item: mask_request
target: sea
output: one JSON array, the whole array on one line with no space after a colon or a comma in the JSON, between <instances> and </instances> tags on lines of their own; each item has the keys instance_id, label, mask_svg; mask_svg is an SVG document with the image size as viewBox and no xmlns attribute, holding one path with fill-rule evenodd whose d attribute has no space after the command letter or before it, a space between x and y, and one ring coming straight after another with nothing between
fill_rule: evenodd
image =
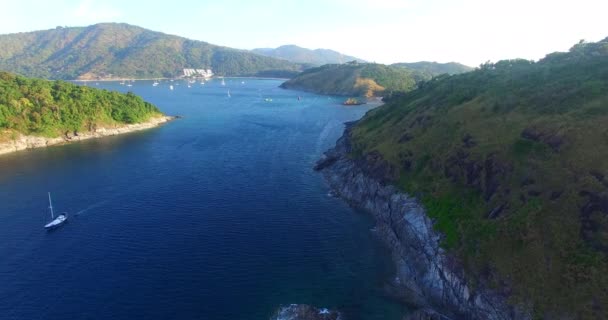
<instances>
[{"instance_id":1,"label":"sea","mask_svg":"<svg viewBox=\"0 0 608 320\"><path fill-rule=\"evenodd\" d=\"M130 87L116 82L88 82L83 85L122 92L132 91L160 108L163 113L182 117L160 127L134 133L26 151L0 156L0 319L212 319L269 319L280 306L298 303L339 310L349 319L398 320L408 310L385 296L383 287L394 273L388 251L373 234L371 215L351 208L343 201L332 196L322 176L311 169L325 150L333 146L345 127L343 123L361 118L372 106L342 106L343 98L280 89L280 80L226 77L224 86L217 78L203 84L164 80L154 87L151 81L134 81ZM51 192L55 212L69 212L66 225L49 232L42 227L50 220L47 192Z\"/></svg>"}]
</instances>

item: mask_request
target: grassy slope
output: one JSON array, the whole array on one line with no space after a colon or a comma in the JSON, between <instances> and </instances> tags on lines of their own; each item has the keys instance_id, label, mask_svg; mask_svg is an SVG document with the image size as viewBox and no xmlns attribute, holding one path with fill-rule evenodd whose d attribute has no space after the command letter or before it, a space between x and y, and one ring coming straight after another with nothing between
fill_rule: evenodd
<instances>
[{"instance_id":1,"label":"grassy slope","mask_svg":"<svg viewBox=\"0 0 608 320\"><path fill-rule=\"evenodd\" d=\"M60 28L49 30L4 35L0 35L0 69L30 76L54 79L68 79L102 77L135 77L140 78L171 77L182 75L182 68L212 68L215 73L221 75L293 75L299 71L300 67L290 62L254 54L250 52L212 45L201 41L196 41L152 31L126 24L105 23L86 27Z\"/></svg>"},{"instance_id":2,"label":"grassy slope","mask_svg":"<svg viewBox=\"0 0 608 320\"><path fill-rule=\"evenodd\" d=\"M158 108L132 93L125 94L76 85L61 81L51 81L27 78L4 72L0 72L0 136L7 137L17 133L54 137L68 133L87 131L102 126L144 122L151 117L161 115Z\"/></svg>"},{"instance_id":3,"label":"grassy slope","mask_svg":"<svg viewBox=\"0 0 608 320\"><path fill-rule=\"evenodd\" d=\"M355 63L350 63L341 65L333 64L307 70L303 72L296 77L284 83L281 87L304 90L324 94L331 94L349 96L378 96L398 91L408 91L413 89L416 85L416 81L411 71L406 69L391 67L379 64Z\"/></svg>"},{"instance_id":4,"label":"grassy slope","mask_svg":"<svg viewBox=\"0 0 608 320\"><path fill-rule=\"evenodd\" d=\"M421 85L419 89L395 98L384 106L368 113L352 132L356 157L377 150L397 170L392 183L420 197L436 221L436 227L444 233L444 246L461 256L466 268L495 286L512 290L514 300L534 302L537 316L549 317L556 314L568 314L577 318L608 318L608 99L608 38L601 42L575 45L568 53L555 53L536 63L523 60L502 61L462 75L440 77Z\"/></svg>"}]
</instances>

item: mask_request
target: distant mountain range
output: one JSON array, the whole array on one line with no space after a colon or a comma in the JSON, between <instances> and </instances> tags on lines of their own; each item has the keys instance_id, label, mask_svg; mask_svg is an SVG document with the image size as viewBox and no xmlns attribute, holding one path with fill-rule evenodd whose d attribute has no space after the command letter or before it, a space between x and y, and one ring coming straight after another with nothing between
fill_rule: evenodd
<instances>
[{"instance_id":1,"label":"distant mountain range","mask_svg":"<svg viewBox=\"0 0 608 320\"><path fill-rule=\"evenodd\" d=\"M54 29L14 34L0 35L0 70L12 72L27 76L51 79L79 79L84 80L130 78L167 78L181 76L184 68L203 69L211 68L216 75L225 76L255 76L292 78L305 69L328 64L333 65L354 61L365 62L358 58L327 49L307 49L292 45L286 45L274 49L262 48L249 51L224 47L149 30L140 27L122 23L103 23L84 27L58 27ZM399 63L391 66L415 71L415 76L424 79L443 73L455 74L473 69L457 63L415 62L417 63Z\"/></svg>"},{"instance_id":2,"label":"distant mountain range","mask_svg":"<svg viewBox=\"0 0 608 320\"><path fill-rule=\"evenodd\" d=\"M261 48L253 49L252 52L266 56L285 60L309 66L319 66L327 64L340 64L355 60L359 62L366 62L363 60L352 56L346 55L336 51L327 49L316 49L312 50L294 45L285 45L275 48Z\"/></svg>"},{"instance_id":3,"label":"distant mountain range","mask_svg":"<svg viewBox=\"0 0 608 320\"><path fill-rule=\"evenodd\" d=\"M166 34L123 23L103 23L85 27L69 27L23 33L0 35L0 69L25 75L53 79L141 78L174 77L182 74L183 68L211 68L217 75L234 76L265 76L290 77L302 70L301 65L284 60L264 56L247 51L218 46L203 42Z\"/></svg>"}]
</instances>

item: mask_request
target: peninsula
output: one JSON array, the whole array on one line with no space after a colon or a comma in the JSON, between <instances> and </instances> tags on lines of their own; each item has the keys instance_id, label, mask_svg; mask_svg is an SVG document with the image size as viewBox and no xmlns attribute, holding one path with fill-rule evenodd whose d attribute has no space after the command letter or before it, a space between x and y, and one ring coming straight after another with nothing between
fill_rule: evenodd
<instances>
[{"instance_id":1,"label":"peninsula","mask_svg":"<svg viewBox=\"0 0 608 320\"><path fill-rule=\"evenodd\" d=\"M0 98L0 155L26 149L42 147L125 133L155 127L175 118L163 115L158 108L132 93L125 94L82 86L62 81L52 81L28 78L0 71L0 90L4 93Z\"/></svg>"},{"instance_id":2,"label":"peninsula","mask_svg":"<svg viewBox=\"0 0 608 320\"><path fill-rule=\"evenodd\" d=\"M608 38L595 43L579 42L567 52L552 53L537 62L520 59L486 63L474 71L454 76L442 76L421 84L416 90L388 99L385 105L369 112L358 122L348 124L344 135L317 165L336 193L352 204L369 210L377 220L375 229L391 249L397 271L392 287L400 300L426 310L431 308L450 319L606 319L608 315L608 208L608 132L608 42Z\"/></svg>"},{"instance_id":3,"label":"peninsula","mask_svg":"<svg viewBox=\"0 0 608 320\"><path fill-rule=\"evenodd\" d=\"M430 80L434 77L442 74L461 73L472 70L466 66L458 64L441 64L429 62L421 62L409 64L402 64L386 65L375 63L364 63L356 61L352 61L344 64L329 64L306 70L281 85L282 88L306 91L322 94L338 95L350 97L358 97L362 100L373 97L389 96L395 93L408 92L417 88L419 83Z\"/></svg>"}]
</instances>

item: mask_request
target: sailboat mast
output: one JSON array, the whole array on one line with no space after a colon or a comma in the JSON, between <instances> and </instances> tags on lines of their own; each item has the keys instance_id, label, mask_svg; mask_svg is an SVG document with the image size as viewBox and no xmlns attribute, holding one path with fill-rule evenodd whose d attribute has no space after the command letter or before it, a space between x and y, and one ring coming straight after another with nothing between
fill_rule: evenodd
<instances>
[{"instance_id":1,"label":"sailboat mast","mask_svg":"<svg viewBox=\"0 0 608 320\"><path fill-rule=\"evenodd\" d=\"M48 192L49 202L49 208L51 212L52 219L54 219L53 207L52 206L51 197L50 192Z\"/></svg>"}]
</instances>

